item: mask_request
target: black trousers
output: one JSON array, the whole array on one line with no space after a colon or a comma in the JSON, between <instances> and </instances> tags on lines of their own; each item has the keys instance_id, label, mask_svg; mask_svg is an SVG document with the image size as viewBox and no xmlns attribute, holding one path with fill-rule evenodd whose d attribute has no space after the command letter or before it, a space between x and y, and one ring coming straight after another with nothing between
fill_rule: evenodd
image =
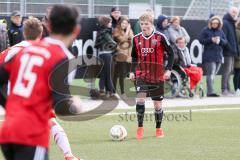
<instances>
[{"instance_id":1,"label":"black trousers","mask_svg":"<svg viewBox=\"0 0 240 160\"><path fill-rule=\"evenodd\" d=\"M37 146L29 146L25 145L13 144L7 143L9 144L1 144L1 149L4 156L6 160L41 160L48 160L48 152L46 148Z\"/></svg>"},{"instance_id":2,"label":"black trousers","mask_svg":"<svg viewBox=\"0 0 240 160\"><path fill-rule=\"evenodd\" d=\"M103 67L101 72L100 74L99 87L100 91L104 91L104 88L106 92L113 92L113 87L111 73L112 73L111 69L112 71L112 55L110 54L102 54L99 56L103 63Z\"/></svg>"},{"instance_id":3,"label":"black trousers","mask_svg":"<svg viewBox=\"0 0 240 160\"><path fill-rule=\"evenodd\" d=\"M234 75L233 80L234 88L235 90L240 89L240 69L235 68L234 71Z\"/></svg>"},{"instance_id":4,"label":"black trousers","mask_svg":"<svg viewBox=\"0 0 240 160\"><path fill-rule=\"evenodd\" d=\"M117 88L117 81L119 78L119 82L121 93L122 94L126 93L125 92L124 87L124 80L126 77L130 69L130 63L124 62L115 62L114 70L113 83L114 92L116 92Z\"/></svg>"}]
</instances>

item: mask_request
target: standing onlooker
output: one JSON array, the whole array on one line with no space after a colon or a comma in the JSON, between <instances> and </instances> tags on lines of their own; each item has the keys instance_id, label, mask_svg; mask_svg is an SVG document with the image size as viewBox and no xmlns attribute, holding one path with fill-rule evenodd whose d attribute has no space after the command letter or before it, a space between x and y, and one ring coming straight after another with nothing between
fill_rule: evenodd
<instances>
[{"instance_id":1,"label":"standing onlooker","mask_svg":"<svg viewBox=\"0 0 240 160\"><path fill-rule=\"evenodd\" d=\"M113 29L116 28L117 25L120 20L121 14L121 12L118 7L114 7L111 9L111 13L110 16L112 19L112 27Z\"/></svg>"},{"instance_id":2,"label":"standing onlooker","mask_svg":"<svg viewBox=\"0 0 240 160\"><path fill-rule=\"evenodd\" d=\"M124 89L124 78L125 78L128 71L130 69L131 59L132 43L133 33L128 17L124 16L122 16L118 24L113 33L113 37L114 39L117 43L118 44L116 56L115 54L114 59L116 62L114 69L114 73L113 82L115 93L116 91L117 83L118 77L121 91L121 96L123 99L126 98L125 92Z\"/></svg>"},{"instance_id":3,"label":"standing onlooker","mask_svg":"<svg viewBox=\"0 0 240 160\"><path fill-rule=\"evenodd\" d=\"M230 77L233 70L234 62L234 57L237 56L239 49L238 51L238 46L237 39L235 23L237 19L239 12L238 8L234 7L231 7L228 12L228 13L225 14L223 18L223 30L226 36L226 38L228 42L228 44L224 49L223 56L224 54L224 60L222 76L222 82L221 86L222 92L223 95L227 95L230 94Z\"/></svg>"},{"instance_id":4,"label":"standing onlooker","mask_svg":"<svg viewBox=\"0 0 240 160\"><path fill-rule=\"evenodd\" d=\"M24 39L23 36L22 19L21 13L19 11L15 11L11 13L11 25L9 29L8 34L10 46L12 46L20 42Z\"/></svg>"},{"instance_id":5,"label":"standing onlooker","mask_svg":"<svg viewBox=\"0 0 240 160\"><path fill-rule=\"evenodd\" d=\"M236 92L236 96L237 94L239 97L240 93L240 53L239 55L240 50L238 53L238 56L235 57L234 64L234 79L233 77L234 88ZM238 48L240 48L240 21L239 19L236 25L236 32L237 36Z\"/></svg>"},{"instance_id":6,"label":"standing onlooker","mask_svg":"<svg viewBox=\"0 0 240 160\"><path fill-rule=\"evenodd\" d=\"M219 95L215 93L213 88L214 84L214 80L216 75L220 68L221 64L223 60L223 48L227 43L227 41L224 32L222 31L222 27L223 23L219 16L214 16L208 20L208 26L204 28L203 29L200 34L199 39L200 43L204 45L204 49L202 59L203 66L205 70L206 75L207 87L207 96L210 97L219 97Z\"/></svg>"},{"instance_id":7,"label":"standing onlooker","mask_svg":"<svg viewBox=\"0 0 240 160\"><path fill-rule=\"evenodd\" d=\"M170 36L168 31L169 25L168 17L164 15L160 15L157 20L156 30L164 34L168 39L169 41Z\"/></svg>"},{"instance_id":8,"label":"standing onlooker","mask_svg":"<svg viewBox=\"0 0 240 160\"><path fill-rule=\"evenodd\" d=\"M95 44L95 48L99 49L98 50L98 55L102 61L103 62L103 66L102 70L100 74L100 78L99 85L100 93L103 97L104 96L106 92L106 95L108 97L112 97L114 96L113 92L113 88L111 75L112 61L112 52L113 54L114 50L112 50L107 47L108 43L114 43L112 36L112 21L110 17L102 16L100 18L99 16L100 29L97 34L97 36ZM105 93L104 91L105 88Z\"/></svg>"},{"instance_id":9,"label":"standing onlooker","mask_svg":"<svg viewBox=\"0 0 240 160\"><path fill-rule=\"evenodd\" d=\"M5 19L1 19L0 22L0 52L1 52L7 48L9 44L9 40L7 30L7 23Z\"/></svg>"},{"instance_id":10,"label":"standing onlooker","mask_svg":"<svg viewBox=\"0 0 240 160\"><path fill-rule=\"evenodd\" d=\"M185 28L180 25L180 17L176 16L175 16L171 18L170 23L171 23L168 30L170 37L170 41L171 43L175 43L177 38L182 37L184 37L185 38L187 43L189 43L190 39L190 37L186 30L185 29Z\"/></svg>"}]
</instances>

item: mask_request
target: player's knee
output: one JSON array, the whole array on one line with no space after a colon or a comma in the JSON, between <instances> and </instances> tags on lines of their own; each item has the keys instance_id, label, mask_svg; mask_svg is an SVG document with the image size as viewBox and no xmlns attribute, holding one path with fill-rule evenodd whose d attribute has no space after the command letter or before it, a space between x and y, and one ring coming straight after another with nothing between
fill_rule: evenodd
<instances>
[{"instance_id":1,"label":"player's knee","mask_svg":"<svg viewBox=\"0 0 240 160\"><path fill-rule=\"evenodd\" d=\"M162 103L160 102L155 102L154 104L155 110L161 110L162 108Z\"/></svg>"},{"instance_id":2,"label":"player's knee","mask_svg":"<svg viewBox=\"0 0 240 160\"><path fill-rule=\"evenodd\" d=\"M145 105L145 98L137 98L136 101L137 104L141 105Z\"/></svg>"}]
</instances>

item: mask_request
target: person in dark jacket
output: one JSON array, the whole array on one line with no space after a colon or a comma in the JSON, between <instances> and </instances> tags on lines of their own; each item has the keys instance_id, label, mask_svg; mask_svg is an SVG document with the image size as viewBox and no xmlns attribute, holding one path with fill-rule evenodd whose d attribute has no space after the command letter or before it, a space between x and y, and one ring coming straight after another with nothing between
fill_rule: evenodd
<instances>
[{"instance_id":1,"label":"person in dark jacket","mask_svg":"<svg viewBox=\"0 0 240 160\"><path fill-rule=\"evenodd\" d=\"M223 47L226 46L227 42L225 35L221 28L223 24L221 18L217 16L214 16L209 19L207 27L203 28L199 36L199 39L200 43L204 45L204 49L202 59L203 66L205 70L206 75L207 87L207 96L210 97L219 97L219 95L215 93L213 88L215 76L219 70L221 65L223 61Z\"/></svg>"},{"instance_id":2,"label":"person in dark jacket","mask_svg":"<svg viewBox=\"0 0 240 160\"><path fill-rule=\"evenodd\" d=\"M235 57L234 64L234 74L233 81L235 92L236 95L239 96L240 96L240 53L239 55ZM240 18L236 24L236 29L238 44L239 49L240 47Z\"/></svg>"},{"instance_id":3,"label":"person in dark jacket","mask_svg":"<svg viewBox=\"0 0 240 160\"><path fill-rule=\"evenodd\" d=\"M24 39L23 36L22 18L21 13L19 11L15 11L11 13L11 25L8 31L8 34L10 46L12 46L20 42Z\"/></svg>"},{"instance_id":4,"label":"person in dark jacket","mask_svg":"<svg viewBox=\"0 0 240 160\"><path fill-rule=\"evenodd\" d=\"M115 52L116 46L117 48L117 43L113 40L112 33L112 21L110 17L102 16L97 20L99 20L100 28L97 34L97 37L95 43L95 47L98 51L98 55L101 60L103 63L103 67L101 71L100 76L99 87L101 96L107 96L105 97L115 98L115 96L113 92L113 87L111 75L112 63L112 53ZM104 91L105 88L105 93Z\"/></svg>"},{"instance_id":5,"label":"person in dark jacket","mask_svg":"<svg viewBox=\"0 0 240 160\"><path fill-rule=\"evenodd\" d=\"M110 16L112 19L112 28L115 29L117 25L120 20L121 14L121 12L118 7L113 7L111 10Z\"/></svg>"},{"instance_id":6,"label":"person in dark jacket","mask_svg":"<svg viewBox=\"0 0 240 160\"><path fill-rule=\"evenodd\" d=\"M228 43L228 44L224 49L223 56L224 54L224 60L222 76L222 93L223 95L227 95L230 94L230 85L229 80L230 82L230 76L233 70L234 62L234 56L235 58L238 54L239 53L238 48L237 40L235 23L237 19L239 12L238 8L234 7L231 7L228 12L228 13L225 14L223 18L223 30L226 36Z\"/></svg>"},{"instance_id":7,"label":"person in dark jacket","mask_svg":"<svg viewBox=\"0 0 240 160\"><path fill-rule=\"evenodd\" d=\"M161 16L158 16L156 27L156 30L164 34L168 39L169 41L169 36L170 38L168 30L169 24L168 17L164 15L159 15Z\"/></svg>"}]
</instances>

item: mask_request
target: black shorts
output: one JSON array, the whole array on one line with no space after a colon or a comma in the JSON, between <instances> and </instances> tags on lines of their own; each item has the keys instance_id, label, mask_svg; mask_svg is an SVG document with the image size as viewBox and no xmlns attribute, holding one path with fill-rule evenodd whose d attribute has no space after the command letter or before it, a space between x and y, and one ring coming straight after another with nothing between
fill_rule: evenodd
<instances>
[{"instance_id":1,"label":"black shorts","mask_svg":"<svg viewBox=\"0 0 240 160\"><path fill-rule=\"evenodd\" d=\"M47 148L42 147L38 146L31 146L23 145L13 144L7 143L9 144L1 144L1 146L2 152L6 160L48 160L48 153Z\"/></svg>"},{"instance_id":2,"label":"black shorts","mask_svg":"<svg viewBox=\"0 0 240 160\"><path fill-rule=\"evenodd\" d=\"M162 101L164 97L164 84L163 82L157 83L153 83L147 82L142 79L140 79L140 78L136 80L136 89L137 93L143 92L147 94L147 97L151 97L152 100L158 101Z\"/></svg>"}]
</instances>

